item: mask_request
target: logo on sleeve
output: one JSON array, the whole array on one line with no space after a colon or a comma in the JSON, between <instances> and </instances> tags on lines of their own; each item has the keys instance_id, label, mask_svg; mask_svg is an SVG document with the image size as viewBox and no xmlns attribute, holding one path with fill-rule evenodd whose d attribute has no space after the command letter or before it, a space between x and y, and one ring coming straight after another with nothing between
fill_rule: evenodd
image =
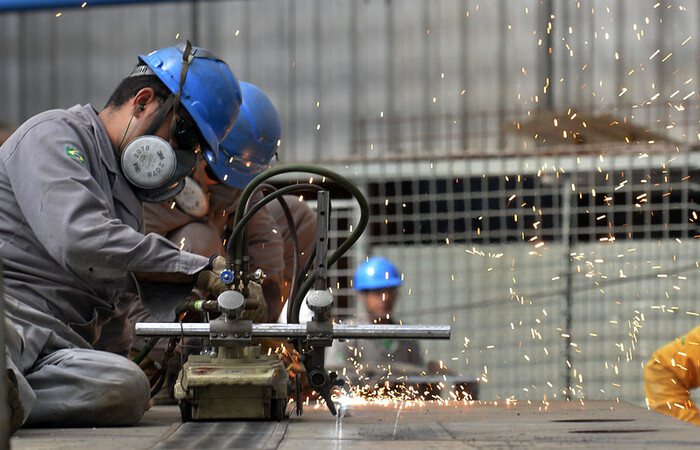
<instances>
[{"instance_id":1,"label":"logo on sleeve","mask_svg":"<svg viewBox=\"0 0 700 450\"><path fill-rule=\"evenodd\" d=\"M71 158L75 160L84 165L85 163L85 158L83 154L78 150L72 147L66 145L65 150L67 155Z\"/></svg>"}]
</instances>

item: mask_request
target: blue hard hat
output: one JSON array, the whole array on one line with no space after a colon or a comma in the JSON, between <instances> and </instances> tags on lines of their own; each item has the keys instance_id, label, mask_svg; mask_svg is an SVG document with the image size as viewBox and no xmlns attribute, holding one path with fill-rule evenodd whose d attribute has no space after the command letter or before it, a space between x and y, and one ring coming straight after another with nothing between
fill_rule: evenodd
<instances>
[{"instance_id":1,"label":"blue hard hat","mask_svg":"<svg viewBox=\"0 0 700 450\"><path fill-rule=\"evenodd\" d=\"M238 81L226 63L212 55L208 50L192 46L191 51L192 57L188 67L180 100L181 104L194 120L206 143L202 149L205 154L211 154L216 157L219 144L232 128L238 114L241 101L241 91ZM139 59L148 66L169 89L174 94L180 90L180 79L185 43L180 45L156 50L146 55L140 55Z\"/></svg>"},{"instance_id":2,"label":"blue hard hat","mask_svg":"<svg viewBox=\"0 0 700 450\"><path fill-rule=\"evenodd\" d=\"M396 268L390 261L382 257L372 257L359 266L354 276L353 285L356 290L360 291L387 288L400 286L402 283L401 277Z\"/></svg>"},{"instance_id":3,"label":"blue hard hat","mask_svg":"<svg viewBox=\"0 0 700 450\"><path fill-rule=\"evenodd\" d=\"M272 102L262 91L251 83L240 82L243 100L238 117L231 131L221 143L219 149L218 160L213 158L209 154L205 154L209 165L220 181L232 187L242 190L257 175L271 166L272 159L276 154L278 149L281 131L280 119Z\"/></svg>"}]
</instances>

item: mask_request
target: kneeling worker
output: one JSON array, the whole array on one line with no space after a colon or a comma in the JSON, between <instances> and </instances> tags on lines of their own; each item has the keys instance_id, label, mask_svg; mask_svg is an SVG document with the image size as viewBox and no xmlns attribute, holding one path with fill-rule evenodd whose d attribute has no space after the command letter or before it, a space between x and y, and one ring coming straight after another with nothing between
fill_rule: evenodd
<instances>
[{"instance_id":1,"label":"kneeling worker","mask_svg":"<svg viewBox=\"0 0 700 450\"><path fill-rule=\"evenodd\" d=\"M142 201L162 201L178 193L184 177L192 172L200 153L214 153L235 122L241 100L239 84L226 63L190 43L141 55L137 67L114 91L103 110L98 113L90 104L41 113L22 124L0 148L0 253L4 263L6 316L9 327L6 354L11 397L19 397L22 406L13 411L11 427L16 428L22 423L46 426L110 426L136 424L149 404L149 382L138 366L120 355L93 349L106 323L125 315L130 307L127 300L136 296L135 272L171 274L205 289L227 288L213 273L208 258L180 250L175 244L156 234L143 235Z\"/></svg>"}]
</instances>

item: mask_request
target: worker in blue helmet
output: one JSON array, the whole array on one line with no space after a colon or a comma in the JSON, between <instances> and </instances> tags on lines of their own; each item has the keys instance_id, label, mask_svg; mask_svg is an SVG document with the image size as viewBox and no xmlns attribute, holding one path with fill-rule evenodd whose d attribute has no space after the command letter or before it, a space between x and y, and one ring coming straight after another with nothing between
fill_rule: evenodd
<instances>
[{"instance_id":1,"label":"worker in blue helmet","mask_svg":"<svg viewBox=\"0 0 700 450\"><path fill-rule=\"evenodd\" d=\"M366 392L373 391L374 387L381 385L385 395L395 396L395 391L399 391L401 396L415 396L431 399L439 396L443 385L460 398L476 399L478 395L478 385L475 379L453 374L438 361L424 361L423 354L420 343L414 340L396 340L388 339L378 340L356 339L341 343L336 340L327 354L327 367L334 369L346 375L351 384L360 384L359 388ZM357 322L365 324L403 324L394 316L393 309L398 300L403 280L403 276L392 262L382 257L371 257L359 265L353 277L353 286L360 302L364 307L364 312L360 312Z\"/></svg>"},{"instance_id":2,"label":"worker in blue helmet","mask_svg":"<svg viewBox=\"0 0 700 450\"><path fill-rule=\"evenodd\" d=\"M384 339L379 340L355 339L344 342L335 342L327 354L327 366L346 374L351 383L356 383L362 380L389 380L388 375L403 376L418 374L425 369L421 347L419 341ZM353 278L353 286L360 304L364 306L364 311L358 311L358 317L350 322L364 324L394 324L401 323L394 317L393 310L398 299L403 280L402 276L392 262L382 257L370 257L357 268Z\"/></svg>"},{"instance_id":3,"label":"worker in blue helmet","mask_svg":"<svg viewBox=\"0 0 700 450\"><path fill-rule=\"evenodd\" d=\"M253 177L270 166L277 154L281 138L280 120L273 103L263 91L251 83L240 82L242 101L237 119L230 133L220 144L217 156L205 153L205 161L199 164L194 174L185 180L185 189L171 201L146 204L144 210L146 231L163 235L185 250L204 255L224 254L224 242L231 230L235 210L242 191ZM267 308L265 316L256 315L253 319L257 321L273 322L277 320L289 296L294 269L294 254L293 237L281 205L275 201L267 205L255 214L248 223L247 253L251 258L251 270L261 269L264 275L262 286ZM293 218L299 250L299 267L303 265L315 245L316 215L306 202L295 196L284 196ZM161 316L157 311L136 306L131 315L131 322L172 320L172 316ZM161 363L165 352L164 341L149 353L149 359ZM181 361L178 356L169 360L171 374L176 375ZM132 353L139 351L144 344L144 340L136 337Z\"/></svg>"},{"instance_id":4,"label":"worker in blue helmet","mask_svg":"<svg viewBox=\"0 0 700 450\"><path fill-rule=\"evenodd\" d=\"M360 265L356 271L353 280L353 286L365 307L369 319L374 323L392 323L391 314L399 292L399 288L402 284L402 279L394 265L388 260L382 257L372 257Z\"/></svg>"},{"instance_id":5,"label":"worker in blue helmet","mask_svg":"<svg viewBox=\"0 0 700 450\"><path fill-rule=\"evenodd\" d=\"M24 122L0 147L0 244L4 266L4 289L6 309L6 354L8 395L12 402L12 430L24 423L45 426L116 426L137 423L149 404L149 382L139 367L120 354L97 350L104 335L123 336L130 331L126 316L137 293L135 274L164 273L177 278L186 285L213 290L227 287L213 275L208 257L184 251L160 235L143 233L142 201L161 201L177 194L203 154L218 152L219 143L234 125L241 101L240 85L227 64L204 49L186 44L141 55L134 70L120 82L101 111L88 104L43 112Z\"/></svg>"},{"instance_id":6,"label":"worker in blue helmet","mask_svg":"<svg viewBox=\"0 0 700 450\"><path fill-rule=\"evenodd\" d=\"M205 154L211 170L220 181L236 189L243 190L250 181L257 175L270 167L273 160L276 156L280 142L281 127L279 117L274 106L270 100L259 88L250 83L240 82L244 100L241 106L239 115L232 130L222 143L218 159L209 154Z\"/></svg>"}]
</instances>

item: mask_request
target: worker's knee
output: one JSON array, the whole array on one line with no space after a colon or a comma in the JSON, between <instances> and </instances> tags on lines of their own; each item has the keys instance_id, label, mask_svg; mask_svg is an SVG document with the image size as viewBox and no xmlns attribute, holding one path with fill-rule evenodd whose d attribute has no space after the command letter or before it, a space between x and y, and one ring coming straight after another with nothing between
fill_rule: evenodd
<instances>
[{"instance_id":1,"label":"worker's knee","mask_svg":"<svg viewBox=\"0 0 700 450\"><path fill-rule=\"evenodd\" d=\"M128 359L112 353L86 349L63 349L53 353L43 361L40 367L26 377L37 396L36 402L27 423L49 426L111 426L130 425L138 422L147 408L149 401L149 382L140 367Z\"/></svg>"},{"instance_id":2,"label":"worker's knee","mask_svg":"<svg viewBox=\"0 0 700 450\"><path fill-rule=\"evenodd\" d=\"M95 408L105 419L107 426L136 424L147 409L150 398L149 393L149 382L142 369L137 365L125 358L110 354L113 360L107 372L111 372L101 380L106 384L102 394L95 398Z\"/></svg>"}]
</instances>

